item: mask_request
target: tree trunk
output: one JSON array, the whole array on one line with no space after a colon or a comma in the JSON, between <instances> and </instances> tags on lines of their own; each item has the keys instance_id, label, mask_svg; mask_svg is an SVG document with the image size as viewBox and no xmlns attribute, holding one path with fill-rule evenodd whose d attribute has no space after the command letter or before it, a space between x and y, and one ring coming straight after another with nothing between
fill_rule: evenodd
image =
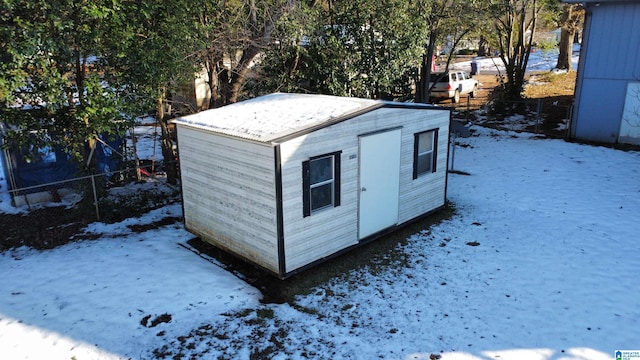
<instances>
[{"instance_id":1,"label":"tree trunk","mask_svg":"<svg viewBox=\"0 0 640 360\"><path fill-rule=\"evenodd\" d=\"M572 69L572 64L571 60L572 54L572 44L579 29L582 25L584 14L584 10L580 4L563 4L563 12L560 20L561 36L559 47L559 56L556 68L570 70Z\"/></svg>"},{"instance_id":2,"label":"tree trunk","mask_svg":"<svg viewBox=\"0 0 640 360\"><path fill-rule=\"evenodd\" d=\"M479 40L478 47L478 56L485 56L490 55L489 43L487 39L485 37L481 35Z\"/></svg>"},{"instance_id":3,"label":"tree trunk","mask_svg":"<svg viewBox=\"0 0 640 360\"><path fill-rule=\"evenodd\" d=\"M421 66L420 73L419 86L416 92L416 102L421 103L429 103L430 97L430 90L429 85L431 74L431 70L433 62L433 57L435 48L435 44L437 37L436 31L430 31L429 36L429 40L425 50L427 51L423 56L423 60Z\"/></svg>"},{"instance_id":4,"label":"tree trunk","mask_svg":"<svg viewBox=\"0 0 640 360\"><path fill-rule=\"evenodd\" d=\"M211 93L210 108L217 108L238 101L247 74L251 63L260 51L271 45L271 38L277 21L297 5L297 1L291 0L281 3L277 2L266 10L269 16L263 19L259 16L262 10L263 3L256 4L256 0L248 0L243 11L248 10L248 16L243 24L239 24L242 30L237 37L233 36L229 37L219 36L217 44L212 43L211 52L205 61L209 75L209 85ZM229 66L224 65L224 51L233 60ZM236 63L235 58L240 51L242 54L241 59ZM226 26L215 30L224 33L227 31Z\"/></svg>"},{"instance_id":5,"label":"tree trunk","mask_svg":"<svg viewBox=\"0 0 640 360\"><path fill-rule=\"evenodd\" d=\"M168 121L169 117L165 114L164 107L164 102L165 92L163 88L159 93L157 100L157 114L161 129L161 145L164 162L164 165L168 183L174 185L177 183L178 173L177 175L176 153L173 145L173 132L169 126Z\"/></svg>"},{"instance_id":6,"label":"tree trunk","mask_svg":"<svg viewBox=\"0 0 640 360\"><path fill-rule=\"evenodd\" d=\"M228 87L228 92L226 96L228 103L234 103L238 101L239 95L247 73L249 69L251 63L256 57L260 50L258 47L252 46L243 51L241 58L236 68L232 73L231 81Z\"/></svg>"},{"instance_id":7,"label":"tree trunk","mask_svg":"<svg viewBox=\"0 0 640 360\"><path fill-rule=\"evenodd\" d=\"M559 53L556 68L563 70L572 70L572 64L571 60L572 52L572 43L573 35L569 29L562 28L559 46Z\"/></svg>"},{"instance_id":8,"label":"tree trunk","mask_svg":"<svg viewBox=\"0 0 640 360\"><path fill-rule=\"evenodd\" d=\"M295 50L295 54L290 66L289 67L288 72L288 76L290 80L293 80L295 75L298 70L298 66L300 61L301 46L300 45L302 41L302 32L299 32L294 46Z\"/></svg>"}]
</instances>

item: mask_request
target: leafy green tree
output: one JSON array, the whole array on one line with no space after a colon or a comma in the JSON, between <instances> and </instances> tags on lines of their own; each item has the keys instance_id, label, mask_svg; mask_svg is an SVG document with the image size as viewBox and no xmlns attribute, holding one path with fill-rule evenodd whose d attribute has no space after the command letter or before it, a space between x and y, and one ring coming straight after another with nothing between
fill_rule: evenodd
<instances>
[{"instance_id":1,"label":"leafy green tree","mask_svg":"<svg viewBox=\"0 0 640 360\"><path fill-rule=\"evenodd\" d=\"M4 136L6 145L36 150L43 147L59 147L65 150L86 167L90 163L92 150L98 137L105 134L113 136L121 135L126 128L122 123L127 121L127 107L114 89L103 82L104 70L91 60L100 54L98 45L104 33L100 24L112 11L101 1L80 0L76 1L63 0L49 1L4 0L0 13L2 40L0 50L2 61L0 79L0 118L8 132Z\"/></svg>"},{"instance_id":2,"label":"leafy green tree","mask_svg":"<svg viewBox=\"0 0 640 360\"><path fill-rule=\"evenodd\" d=\"M108 82L118 89L122 89L121 96L140 109L148 109L155 108L162 134L161 139L162 151L168 183L176 184L178 175L176 160L175 133L169 122L172 116L170 97L181 89L184 84L194 80L197 67L196 49L198 32L197 11L199 4L194 0L136 1L123 1L117 4L117 10L109 19L110 25L103 43L103 55L99 60L102 67L109 70Z\"/></svg>"},{"instance_id":3,"label":"leafy green tree","mask_svg":"<svg viewBox=\"0 0 640 360\"><path fill-rule=\"evenodd\" d=\"M287 26L291 27L292 21L283 25L284 31L277 32L278 46L271 48L263 59L260 77L261 91L288 89L294 91L387 99L406 99L410 97L412 75L419 62L419 53L423 30L419 27L409 2L398 0L373 1L369 0L316 2L313 7L306 9L302 18L297 18L299 32L286 32Z\"/></svg>"},{"instance_id":4,"label":"leafy green tree","mask_svg":"<svg viewBox=\"0 0 640 360\"><path fill-rule=\"evenodd\" d=\"M414 8L409 1L397 0L373 1L367 0L356 0L343 3L337 14L338 26L337 31L346 31L345 53L350 55L346 68L349 81L348 94L363 97L390 99L397 98L406 99L408 94L397 93L396 85L399 79L410 79L406 76L419 65L420 44L424 33L413 12Z\"/></svg>"},{"instance_id":5,"label":"leafy green tree","mask_svg":"<svg viewBox=\"0 0 640 360\"><path fill-rule=\"evenodd\" d=\"M254 73L248 80L246 88L248 96L256 96L274 92L316 92L331 93L327 91L312 91L316 86L314 72L318 69L314 69L315 59L324 55L317 52L318 48L310 45L312 37L317 35L318 29L323 29L320 6L302 2L278 20L274 30L271 45L265 48ZM339 57L336 52L335 60L339 62Z\"/></svg>"}]
</instances>

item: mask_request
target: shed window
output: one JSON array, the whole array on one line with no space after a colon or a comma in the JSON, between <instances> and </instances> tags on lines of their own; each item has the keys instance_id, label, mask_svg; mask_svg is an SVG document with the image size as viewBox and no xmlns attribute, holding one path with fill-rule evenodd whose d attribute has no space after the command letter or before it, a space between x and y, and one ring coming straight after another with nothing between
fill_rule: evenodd
<instances>
[{"instance_id":1,"label":"shed window","mask_svg":"<svg viewBox=\"0 0 640 360\"><path fill-rule=\"evenodd\" d=\"M413 179L417 179L419 175L426 173L431 173L436 172L437 148L438 129L436 129L414 134L414 156Z\"/></svg>"},{"instance_id":2,"label":"shed window","mask_svg":"<svg viewBox=\"0 0 640 360\"><path fill-rule=\"evenodd\" d=\"M340 205L340 152L333 153L314 157L303 163L303 192L304 196L303 203L303 211L305 217L319 210Z\"/></svg>"}]
</instances>

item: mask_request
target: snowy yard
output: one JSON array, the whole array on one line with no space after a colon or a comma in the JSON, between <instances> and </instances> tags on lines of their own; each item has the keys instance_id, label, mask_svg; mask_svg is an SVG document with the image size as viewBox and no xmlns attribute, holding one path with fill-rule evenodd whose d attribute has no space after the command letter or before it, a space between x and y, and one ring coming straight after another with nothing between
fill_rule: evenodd
<instances>
[{"instance_id":1,"label":"snowy yard","mask_svg":"<svg viewBox=\"0 0 640 360\"><path fill-rule=\"evenodd\" d=\"M100 235L98 240L73 243L46 252L22 248L0 253L0 351L3 359L143 359L166 358L237 359L262 358L285 359L432 359L570 359L612 359L615 349L640 349L638 326L640 322L640 222L640 153L536 138L532 135L502 132L477 127L474 138L460 139L455 154L455 168L471 175L450 174L447 194L457 214L439 224L416 233L388 254L390 265L355 268L318 286L308 295L298 295L292 304L260 304L261 292L229 272L177 245L193 238L179 223L137 233L129 225L149 223L167 217L181 216L181 205L167 206L138 218L111 225L93 223L85 232ZM6 200L0 198L0 208L6 207Z\"/></svg>"},{"instance_id":2,"label":"snowy yard","mask_svg":"<svg viewBox=\"0 0 640 360\"><path fill-rule=\"evenodd\" d=\"M527 65L527 72L537 72L552 71L557 72L558 70L554 68L557 63L558 57L558 49L553 49L548 51L536 50L531 52ZM454 63L451 67L454 69L465 70L470 71L472 60L477 66L477 70L481 73L499 73L504 74L505 70L504 62L498 57L476 57L471 60L463 61ZM573 47L572 60L572 65L573 69L577 69L579 59L580 45L574 43Z\"/></svg>"}]
</instances>

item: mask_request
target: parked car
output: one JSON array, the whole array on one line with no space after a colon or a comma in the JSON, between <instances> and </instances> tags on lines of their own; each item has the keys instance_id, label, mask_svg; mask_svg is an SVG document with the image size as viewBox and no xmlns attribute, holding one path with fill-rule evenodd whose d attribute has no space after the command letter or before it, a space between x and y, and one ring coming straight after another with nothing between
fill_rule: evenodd
<instances>
[{"instance_id":1,"label":"parked car","mask_svg":"<svg viewBox=\"0 0 640 360\"><path fill-rule=\"evenodd\" d=\"M466 71L453 70L445 73L432 73L431 76L429 86L431 89L431 99L434 100L451 99L453 103L459 103L460 97L468 94L472 97L476 96L478 89L478 81L470 76Z\"/></svg>"}]
</instances>

